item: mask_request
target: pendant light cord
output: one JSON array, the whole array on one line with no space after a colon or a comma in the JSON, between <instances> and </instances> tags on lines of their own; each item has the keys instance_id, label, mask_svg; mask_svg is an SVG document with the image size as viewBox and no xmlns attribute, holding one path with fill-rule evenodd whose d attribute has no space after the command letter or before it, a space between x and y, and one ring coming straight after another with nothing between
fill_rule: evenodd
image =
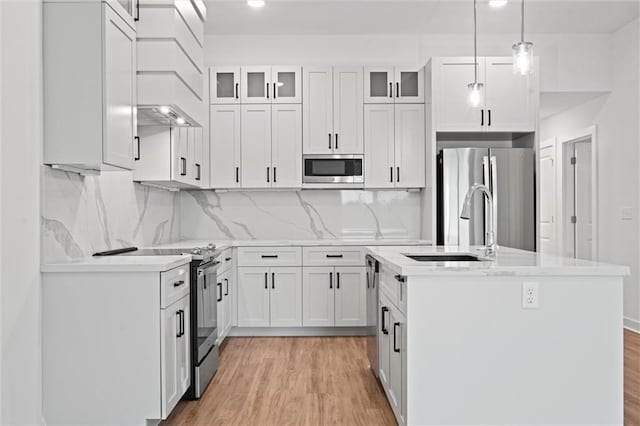
<instances>
[{"instance_id":1,"label":"pendant light cord","mask_svg":"<svg viewBox=\"0 0 640 426\"><path fill-rule=\"evenodd\" d=\"M477 51L477 2L478 1L474 0L474 73L475 83L477 86L478 80L478 74Z\"/></svg>"},{"instance_id":2,"label":"pendant light cord","mask_svg":"<svg viewBox=\"0 0 640 426\"><path fill-rule=\"evenodd\" d=\"M525 37L524 39L525 27L525 0L522 0L521 5L521 42L524 43Z\"/></svg>"}]
</instances>

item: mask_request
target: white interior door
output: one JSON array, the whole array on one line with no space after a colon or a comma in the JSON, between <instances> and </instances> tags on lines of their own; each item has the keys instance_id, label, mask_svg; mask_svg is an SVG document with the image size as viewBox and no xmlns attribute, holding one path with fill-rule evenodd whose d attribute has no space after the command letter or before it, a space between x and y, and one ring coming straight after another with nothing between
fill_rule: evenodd
<instances>
[{"instance_id":1,"label":"white interior door","mask_svg":"<svg viewBox=\"0 0 640 426\"><path fill-rule=\"evenodd\" d=\"M364 71L365 75L364 90L364 103L394 103L394 67L367 67Z\"/></svg>"},{"instance_id":2,"label":"white interior door","mask_svg":"<svg viewBox=\"0 0 640 426\"><path fill-rule=\"evenodd\" d=\"M302 273L301 268L293 267L271 267L270 311L271 327L298 327L302 326Z\"/></svg>"},{"instance_id":3,"label":"white interior door","mask_svg":"<svg viewBox=\"0 0 640 426\"><path fill-rule=\"evenodd\" d=\"M365 276L366 272L365 267L335 267L336 278L335 295L335 326L366 326L366 281Z\"/></svg>"},{"instance_id":4,"label":"white interior door","mask_svg":"<svg viewBox=\"0 0 640 426\"><path fill-rule=\"evenodd\" d=\"M364 149L363 134L363 69L359 67L335 67L333 71L333 98L334 152L342 154L362 154Z\"/></svg>"},{"instance_id":5,"label":"white interior door","mask_svg":"<svg viewBox=\"0 0 640 426\"><path fill-rule=\"evenodd\" d=\"M271 161L271 104L255 105L242 105L241 108L241 164L242 188L270 188L272 180Z\"/></svg>"},{"instance_id":6,"label":"white interior door","mask_svg":"<svg viewBox=\"0 0 640 426\"><path fill-rule=\"evenodd\" d=\"M270 323L269 268L261 268L243 267L238 269L238 280L237 285L238 297L237 301L238 305L238 326L243 327L268 327Z\"/></svg>"},{"instance_id":7,"label":"white interior door","mask_svg":"<svg viewBox=\"0 0 640 426\"><path fill-rule=\"evenodd\" d=\"M304 92L303 101L303 154L329 154L333 152L333 72L331 67L304 67L303 92Z\"/></svg>"},{"instance_id":8,"label":"white interior door","mask_svg":"<svg viewBox=\"0 0 640 426\"><path fill-rule=\"evenodd\" d=\"M299 104L288 104L284 105L273 105L272 110L272 142L271 146L272 152L272 187L277 188L300 188L302 185L302 106Z\"/></svg>"},{"instance_id":9,"label":"white interior door","mask_svg":"<svg viewBox=\"0 0 640 426\"><path fill-rule=\"evenodd\" d=\"M210 110L211 154L211 187L224 189L227 188L236 188L240 186L241 136L241 109L240 105L211 105Z\"/></svg>"},{"instance_id":10,"label":"white interior door","mask_svg":"<svg viewBox=\"0 0 640 426\"><path fill-rule=\"evenodd\" d=\"M367 104L365 107L364 130L365 136L365 187L370 188L392 188L396 185L394 180L395 172L395 107L391 104Z\"/></svg>"},{"instance_id":11,"label":"white interior door","mask_svg":"<svg viewBox=\"0 0 640 426\"><path fill-rule=\"evenodd\" d=\"M240 104L240 67L217 67L210 69L210 104Z\"/></svg>"},{"instance_id":12,"label":"white interior door","mask_svg":"<svg viewBox=\"0 0 640 426\"><path fill-rule=\"evenodd\" d=\"M333 267L303 267L303 326L326 326L330 327L334 326L334 294L335 276Z\"/></svg>"},{"instance_id":13,"label":"white interior door","mask_svg":"<svg viewBox=\"0 0 640 426\"><path fill-rule=\"evenodd\" d=\"M575 203L576 229L575 235L576 241L576 257L581 259L592 260L593 246L593 235L592 230L593 226L592 205L592 158L591 143L587 141L575 143L575 156L576 160L575 169L575 195L576 199Z\"/></svg>"},{"instance_id":14,"label":"white interior door","mask_svg":"<svg viewBox=\"0 0 640 426\"><path fill-rule=\"evenodd\" d=\"M557 251L556 222L557 211L556 207L557 193L557 183L556 151L555 141L551 140L546 143L543 143L544 147L540 149L539 153L540 169L540 215L539 219L540 231L540 252L547 254L555 255Z\"/></svg>"},{"instance_id":15,"label":"white interior door","mask_svg":"<svg viewBox=\"0 0 640 426\"><path fill-rule=\"evenodd\" d=\"M396 187L409 188L421 188L425 186L426 170L425 145L426 144L425 133L425 110L424 104L395 104L395 174L394 178Z\"/></svg>"},{"instance_id":16,"label":"white interior door","mask_svg":"<svg viewBox=\"0 0 640 426\"><path fill-rule=\"evenodd\" d=\"M301 103L302 99L301 68L293 66L281 66L277 67L272 67L271 73L273 82L272 85L273 103Z\"/></svg>"}]
</instances>

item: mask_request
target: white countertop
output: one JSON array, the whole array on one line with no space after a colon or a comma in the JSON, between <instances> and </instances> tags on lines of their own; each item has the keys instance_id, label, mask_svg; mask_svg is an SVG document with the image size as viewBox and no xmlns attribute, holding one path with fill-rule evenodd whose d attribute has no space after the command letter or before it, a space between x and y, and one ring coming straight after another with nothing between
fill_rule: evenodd
<instances>
[{"instance_id":1,"label":"white countertop","mask_svg":"<svg viewBox=\"0 0 640 426\"><path fill-rule=\"evenodd\" d=\"M230 247L266 247L289 246L396 246L400 245L405 246L431 245L431 241L425 240L379 239L329 239L327 240L183 240L176 242L150 247L148 248L185 248L205 246L209 243L214 243L218 249L224 249Z\"/></svg>"},{"instance_id":2,"label":"white countertop","mask_svg":"<svg viewBox=\"0 0 640 426\"><path fill-rule=\"evenodd\" d=\"M367 253L373 256L382 264L398 274L405 276L427 275L438 276L462 275L467 276L626 276L631 273L628 267L548 255L502 247L498 249L497 257L489 261L477 262L421 262L408 258L404 254L442 254L453 253L470 254L484 257L484 247L473 247L469 249L462 249L457 247L409 246L375 247L366 247Z\"/></svg>"},{"instance_id":3,"label":"white countertop","mask_svg":"<svg viewBox=\"0 0 640 426\"><path fill-rule=\"evenodd\" d=\"M190 262L192 257L188 255L180 256L119 256L89 257L71 260L69 259L62 259L55 261L51 261L41 266L41 272L46 273L89 272L160 272L170 270Z\"/></svg>"}]
</instances>

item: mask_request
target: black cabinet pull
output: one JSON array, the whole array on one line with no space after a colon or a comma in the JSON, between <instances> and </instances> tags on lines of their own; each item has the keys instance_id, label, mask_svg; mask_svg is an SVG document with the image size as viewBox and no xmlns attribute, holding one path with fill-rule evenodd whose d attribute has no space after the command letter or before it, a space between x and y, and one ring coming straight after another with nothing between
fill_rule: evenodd
<instances>
[{"instance_id":1,"label":"black cabinet pull","mask_svg":"<svg viewBox=\"0 0 640 426\"><path fill-rule=\"evenodd\" d=\"M138 136L134 136L135 141L136 139L137 147L137 154L134 158L134 161L138 161L141 159L140 154L140 137Z\"/></svg>"},{"instance_id":2,"label":"black cabinet pull","mask_svg":"<svg viewBox=\"0 0 640 426\"><path fill-rule=\"evenodd\" d=\"M181 310L181 328L180 332L181 336L184 336L185 334L185 311L183 310Z\"/></svg>"},{"instance_id":3,"label":"black cabinet pull","mask_svg":"<svg viewBox=\"0 0 640 426\"><path fill-rule=\"evenodd\" d=\"M223 294L222 287L222 283L220 282L216 284L219 291L219 296L217 300L218 302L222 301Z\"/></svg>"},{"instance_id":4,"label":"black cabinet pull","mask_svg":"<svg viewBox=\"0 0 640 426\"><path fill-rule=\"evenodd\" d=\"M235 86L235 98L238 99L239 99L239 83L236 83Z\"/></svg>"},{"instance_id":5,"label":"black cabinet pull","mask_svg":"<svg viewBox=\"0 0 640 426\"><path fill-rule=\"evenodd\" d=\"M226 291L224 295L227 296L229 295L229 280L225 278L226 286Z\"/></svg>"},{"instance_id":6,"label":"black cabinet pull","mask_svg":"<svg viewBox=\"0 0 640 426\"><path fill-rule=\"evenodd\" d=\"M381 310L381 332L382 330L383 334L388 335L389 333L385 323L385 313L389 311L389 309L388 308L383 306Z\"/></svg>"},{"instance_id":7,"label":"black cabinet pull","mask_svg":"<svg viewBox=\"0 0 640 426\"><path fill-rule=\"evenodd\" d=\"M334 255L330 254L328 254L327 253L326 258L343 258L343 254L338 254Z\"/></svg>"},{"instance_id":8,"label":"black cabinet pull","mask_svg":"<svg viewBox=\"0 0 640 426\"><path fill-rule=\"evenodd\" d=\"M338 149L338 136L339 136L337 132L335 135L335 149Z\"/></svg>"},{"instance_id":9,"label":"black cabinet pull","mask_svg":"<svg viewBox=\"0 0 640 426\"><path fill-rule=\"evenodd\" d=\"M393 183L393 167L390 167L390 182Z\"/></svg>"},{"instance_id":10,"label":"black cabinet pull","mask_svg":"<svg viewBox=\"0 0 640 426\"><path fill-rule=\"evenodd\" d=\"M195 163L197 172L195 180L198 181L202 180L201 179L201 165L197 163L196 164Z\"/></svg>"},{"instance_id":11,"label":"black cabinet pull","mask_svg":"<svg viewBox=\"0 0 640 426\"><path fill-rule=\"evenodd\" d=\"M272 289L275 289L275 273L272 273Z\"/></svg>"},{"instance_id":12,"label":"black cabinet pull","mask_svg":"<svg viewBox=\"0 0 640 426\"><path fill-rule=\"evenodd\" d=\"M273 182L276 183L277 183L277 177L276 172L277 168L275 167L273 167Z\"/></svg>"},{"instance_id":13,"label":"black cabinet pull","mask_svg":"<svg viewBox=\"0 0 640 426\"><path fill-rule=\"evenodd\" d=\"M330 132L328 135L329 143L329 144L328 148L331 149L332 149L332 136Z\"/></svg>"},{"instance_id":14,"label":"black cabinet pull","mask_svg":"<svg viewBox=\"0 0 640 426\"><path fill-rule=\"evenodd\" d=\"M397 171L396 175L398 176L396 176L398 184L400 181L400 167L397 167Z\"/></svg>"},{"instance_id":15,"label":"black cabinet pull","mask_svg":"<svg viewBox=\"0 0 640 426\"><path fill-rule=\"evenodd\" d=\"M233 259L231 257L227 257L226 259L225 257L225 261L229 261Z\"/></svg>"},{"instance_id":16,"label":"black cabinet pull","mask_svg":"<svg viewBox=\"0 0 640 426\"><path fill-rule=\"evenodd\" d=\"M206 275L203 275L203 289L207 289L207 286Z\"/></svg>"},{"instance_id":17,"label":"black cabinet pull","mask_svg":"<svg viewBox=\"0 0 640 426\"><path fill-rule=\"evenodd\" d=\"M398 81L396 84L396 97L399 98L400 96L400 84Z\"/></svg>"},{"instance_id":18,"label":"black cabinet pull","mask_svg":"<svg viewBox=\"0 0 640 426\"><path fill-rule=\"evenodd\" d=\"M268 289L268 274L266 271L264 275L265 277L265 289Z\"/></svg>"},{"instance_id":19,"label":"black cabinet pull","mask_svg":"<svg viewBox=\"0 0 640 426\"><path fill-rule=\"evenodd\" d=\"M236 183L239 183L239 167L237 167L235 168L236 174Z\"/></svg>"},{"instance_id":20,"label":"black cabinet pull","mask_svg":"<svg viewBox=\"0 0 640 426\"><path fill-rule=\"evenodd\" d=\"M391 82L389 82L389 98L393 98L393 83Z\"/></svg>"},{"instance_id":21,"label":"black cabinet pull","mask_svg":"<svg viewBox=\"0 0 640 426\"><path fill-rule=\"evenodd\" d=\"M369 280L370 280L369 276L369 272L367 269L366 274L366 278L367 288L370 288L370 284Z\"/></svg>"},{"instance_id":22,"label":"black cabinet pull","mask_svg":"<svg viewBox=\"0 0 640 426\"><path fill-rule=\"evenodd\" d=\"M277 99L277 95L276 84L274 81L273 86L273 98L276 99Z\"/></svg>"},{"instance_id":23,"label":"black cabinet pull","mask_svg":"<svg viewBox=\"0 0 640 426\"><path fill-rule=\"evenodd\" d=\"M488 114L488 126L491 126L492 118L492 113L490 109L487 110Z\"/></svg>"},{"instance_id":24,"label":"black cabinet pull","mask_svg":"<svg viewBox=\"0 0 640 426\"><path fill-rule=\"evenodd\" d=\"M261 258L264 259L277 259L278 257L278 255L261 255Z\"/></svg>"},{"instance_id":25,"label":"black cabinet pull","mask_svg":"<svg viewBox=\"0 0 640 426\"><path fill-rule=\"evenodd\" d=\"M179 309L176 313L176 320L177 322L176 327L177 329L176 338L180 338L181 336L181 312Z\"/></svg>"},{"instance_id":26,"label":"black cabinet pull","mask_svg":"<svg viewBox=\"0 0 640 426\"><path fill-rule=\"evenodd\" d=\"M336 289L340 289L340 274L338 271L336 274Z\"/></svg>"},{"instance_id":27,"label":"black cabinet pull","mask_svg":"<svg viewBox=\"0 0 640 426\"><path fill-rule=\"evenodd\" d=\"M395 275L394 278L398 281L402 283L406 282L405 281L405 280L404 276L400 275Z\"/></svg>"},{"instance_id":28,"label":"black cabinet pull","mask_svg":"<svg viewBox=\"0 0 640 426\"><path fill-rule=\"evenodd\" d=\"M266 168L267 172L267 183L270 183L270 168L268 167Z\"/></svg>"},{"instance_id":29,"label":"black cabinet pull","mask_svg":"<svg viewBox=\"0 0 640 426\"><path fill-rule=\"evenodd\" d=\"M140 0L136 0L136 5L135 10L134 21L136 22L140 20Z\"/></svg>"},{"instance_id":30,"label":"black cabinet pull","mask_svg":"<svg viewBox=\"0 0 640 426\"><path fill-rule=\"evenodd\" d=\"M481 126L484 126L484 109L481 109Z\"/></svg>"},{"instance_id":31,"label":"black cabinet pull","mask_svg":"<svg viewBox=\"0 0 640 426\"><path fill-rule=\"evenodd\" d=\"M398 322L394 323L394 325L393 348L394 352L400 353L400 348L397 348L397 341L396 336L397 338L397 333L396 329L400 327L400 323Z\"/></svg>"},{"instance_id":32,"label":"black cabinet pull","mask_svg":"<svg viewBox=\"0 0 640 426\"><path fill-rule=\"evenodd\" d=\"M180 174L181 176L185 176L186 174L186 163L187 165L186 158L184 157L180 157L181 165L181 170Z\"/></svg>"},{"instance_id":33,"label":"black cabinet pull","mask_svg":"<svg viewBox=\"0 0 640 426\"><path fill-rule=\"evenodd\" d=\"M267 83L266 86L266 98L269 99L270 97L269 93L270 87L269 83Z\"/></svg>"},{"instance_id":34,"label":"black cabinet pull","mask_svg":"<svg viewBox=\"0 0 640 426\"><path fill-rule=\"evenodd\" d=\"M333 289L333 274L334 273L330 272L330 289Z\"/></svg>"},{"instance_id":35,"label":"black cabinet pull","mask_svg":"<svg viewBox=\"0 0 640 426\"><path fill-rule=\"evenodd\" d=\"M179 280L181 281L174 282L173 286L175 287L173 288L178 287L185 284L185 281L183 280Z\"/></svg>"}]
</instances>

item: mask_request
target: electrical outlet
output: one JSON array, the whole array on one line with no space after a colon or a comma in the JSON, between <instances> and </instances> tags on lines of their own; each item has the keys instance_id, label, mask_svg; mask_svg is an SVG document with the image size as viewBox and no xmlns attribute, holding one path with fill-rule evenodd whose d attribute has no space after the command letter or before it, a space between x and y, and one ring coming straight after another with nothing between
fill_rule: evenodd
<instances>
[{"instance_id":1,"label":"electrical outlet","mask_svg":"<svg viewBox=\"0 0 640 426\"><path fill-rule=\"evenodd\" d=\"M539 309L539 284L531 282L522 282L522 309Z\"/></svg>"}]
</instances>

